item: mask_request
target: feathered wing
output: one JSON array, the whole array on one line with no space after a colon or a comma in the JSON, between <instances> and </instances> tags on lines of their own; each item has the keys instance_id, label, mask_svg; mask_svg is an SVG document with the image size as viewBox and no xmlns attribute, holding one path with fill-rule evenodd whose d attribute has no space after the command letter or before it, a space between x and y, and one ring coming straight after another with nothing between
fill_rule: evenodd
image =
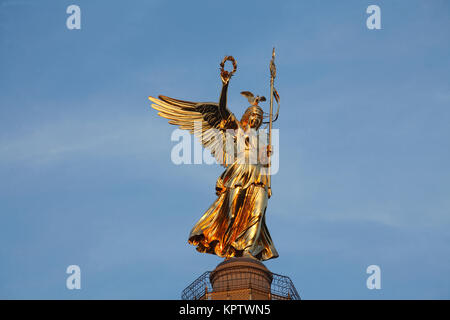
<instances>
[{"instance_id":1,"label":"feathered wing","mask_svg":"<svg viewBox=\"0 0 450 320\"><path fill-rule=\"evenodd\" d=\"M248 99L249 103L253 103L255 98L252 92L246 91L242 91L241 94L242 95Z\"/></svg>"},{"instance_id":2,"label":"feathered wing","mask_svg":"<svg viewBox=\"0 0 450 320\"><path fill-rule=\"evenodd\" d=\"M182 129L188 130L189 132L197 137L204 147L209 149L219 164L226 166L232 162L236 158L234 143L230 143L229 139L234 139L227 132L228 129L238 129L239 124L234 115L226 108L219 108L219 104L211 102L199 103L180 100L160 95L158 99L150 96L149 99L153 102L152 107L158 111L158 115L169 120L169 124L177 125Z\"/></svg>"}]
</instances>

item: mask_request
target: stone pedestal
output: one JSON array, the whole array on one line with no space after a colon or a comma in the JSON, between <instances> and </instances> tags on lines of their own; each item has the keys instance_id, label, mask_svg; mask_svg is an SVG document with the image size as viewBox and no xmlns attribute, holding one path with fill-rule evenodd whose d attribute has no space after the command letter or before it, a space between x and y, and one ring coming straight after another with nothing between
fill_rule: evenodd
<instances>
[{"instance_id":1,"label":"stone pedestal","mask_svg":"<svg viewBox=\"0 0 450 320\"><path fill-rule=\"evenodd\" d=\"M259 261L249 258L240 258L232 258L221 263L212 271L209 278L213 291L210 295L209 299L216 300L271 300L271 285L273 277L271 272Z\"/></svg>"},{"instance_id":2,"label":"stone pedestal","mask_svg":"<svg viewBox=\"0 0 450 320\"><path fill-rule=\"evenodd\" d=\"M221 263L212 271L206 271L192 283L184 289L181 296L183 300L294 300L301 299L289 277L270 272L260 261L249 258L238 257L226 260Z\"/></svg>"}]
</instances>

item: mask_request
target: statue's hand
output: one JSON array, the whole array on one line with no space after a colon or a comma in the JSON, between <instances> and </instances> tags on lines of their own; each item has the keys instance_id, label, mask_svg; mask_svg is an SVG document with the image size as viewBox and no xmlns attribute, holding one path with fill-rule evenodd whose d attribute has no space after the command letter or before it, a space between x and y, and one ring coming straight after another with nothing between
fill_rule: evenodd
<instances>
[{"instance_id":1,"label":"statue's hand","mask_svg":"<svg viewBox=\"0 0 450 320\"><path fill-rule=\"evenodd\" d=\"M270 157L272 154L272 146L271 145L267 145L267 157Z\"/></svg>"},{"instance_id":2,"label":"statue's hand","mask_svg":"<svg viewBox=\"0 0 450 320\"><path fill-rule=\"evenodd\" d=\"M228 83L234 73L236 72L237 68L237 64L235 59L231 56L225 56L221 63L220 64L220 69L221 73L220 74L222 81L224 85ZM225 69L225 65L226 61L230 61L233 65L233 70L231 71L226 71Z\"/></svg>"},{"instance_id":3,"label":"statue's hand","mask_svg":"<svg viewBox=\"0 0 450 320\"><path fill-rule=\"evenodd\" d=\"M260 163L266 167L269 165L270 158L272 154L272 146L268 145L264 147L261 147L258 154Z\"/></svg>"},{"instance_id":4,"label":"statue's hand","mask_svg":"<svg viewBox=\"0 0 450 320\"><path fill-rule=\"evenodd\" d=\"M231 78L232 75L233 74L225 70L222 70L220 74L221 79L223 84L227 84Z\"/></svg>"}]
</instances>

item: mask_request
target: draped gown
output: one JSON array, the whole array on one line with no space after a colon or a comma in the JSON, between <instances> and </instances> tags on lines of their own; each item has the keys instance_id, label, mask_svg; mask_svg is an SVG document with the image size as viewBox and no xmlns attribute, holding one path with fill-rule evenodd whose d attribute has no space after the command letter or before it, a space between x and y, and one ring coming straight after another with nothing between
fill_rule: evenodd
<instances>
[{"instance_id":1,"label":"draped gown","mask_svg":"<svg viewBox=\"0 0 450 320\"><path fill-rule=\"evenodd\" d=\"M267 166L257 161L253 164L248 161L239 161L239 156L236 161L229 165L216 182L216 190L217 198L192 229L188 241L200 252L215 254L221 257L229 258L243 256L253 257L259 260L266 260L278 257L277 253L265 222L265 216L268 200L268 185ZM247 139L243 152L248 154L254 146Z\"/></svg>"}]
</instances>

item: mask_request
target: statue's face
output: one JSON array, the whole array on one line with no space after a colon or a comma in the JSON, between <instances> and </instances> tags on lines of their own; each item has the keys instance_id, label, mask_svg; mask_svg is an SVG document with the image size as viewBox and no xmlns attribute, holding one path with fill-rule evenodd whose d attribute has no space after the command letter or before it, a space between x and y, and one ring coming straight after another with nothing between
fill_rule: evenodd
<instances>
[{"instance_id":1,"label":"statue's face","mask_svg":"<svg viewBox=\"0 0 450 320\"><path fill-rule=\"evenodd\" d=\"M249 117L248 122L250 128L254 129L258 129L260 126L262 122L262 116L257 112L252 112Z\"/></svg>"}]
</instances>

